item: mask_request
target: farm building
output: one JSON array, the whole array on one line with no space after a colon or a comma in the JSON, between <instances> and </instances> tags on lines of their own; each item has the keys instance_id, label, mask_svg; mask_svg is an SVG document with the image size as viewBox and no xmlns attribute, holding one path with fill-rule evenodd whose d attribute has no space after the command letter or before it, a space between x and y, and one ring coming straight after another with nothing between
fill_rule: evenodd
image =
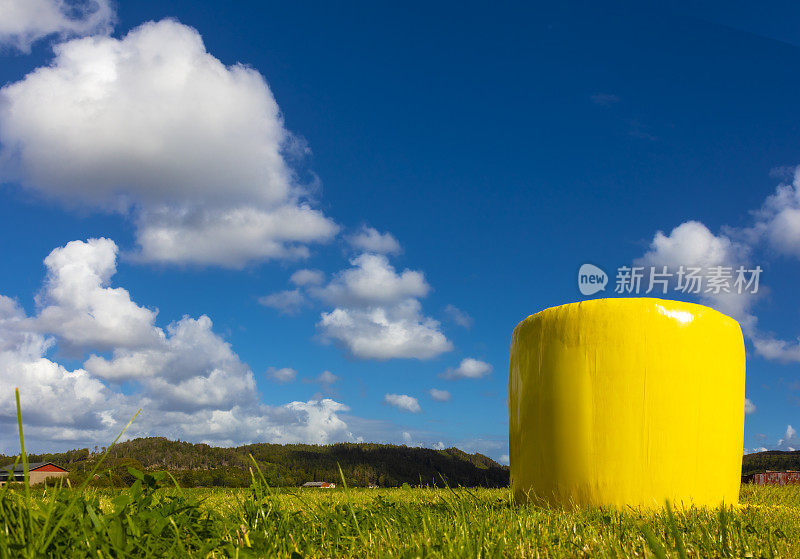
<instances>
[{"instance_id":1,"label":"farm building","mask_svg":"<svg viewBox=\"0 0 800 559\"><path fill-rule=\"evenodd\" d=\"M800 471L785 471L781 472L775 471L768 471L763 473L757 473L753 475L753 483L756 485L775 485L800 484Z\"/></svg>"},{"instance_id":2,"label":"farm building","mask_svg":"<svg viewBox=\"0 0 800 559\"><path fill-rule=\"evenodd\" d=\"M68 471L50 462L33 462L28 464L30 485L34 485L42 482L50 478L60 478L68 476ZM14 464L9 464L0 468L0 484L3 484L10 479L14 481L24 482L24 472L23 465L20 463L15 466Z\"/></svg>"},{"instance_id":3,"label":"farm building","mask_svg":"<svg viewBox=\"0 0 800 559\"><path fill-rule=\"evenodd\" d=\"M308 488L334 488L336 487L335 483L325 482L306 482L301 486Z\"/></svg>"}]
</instances>

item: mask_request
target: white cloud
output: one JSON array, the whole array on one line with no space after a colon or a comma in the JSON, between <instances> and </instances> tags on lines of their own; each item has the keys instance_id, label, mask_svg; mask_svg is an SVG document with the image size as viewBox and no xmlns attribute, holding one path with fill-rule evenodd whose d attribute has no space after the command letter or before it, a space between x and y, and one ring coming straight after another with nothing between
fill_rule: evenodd
<instances>
[{"instance_id":1,"label":"white cloud","mask_svg":"<svg viewBox=\"0 0 800 559\"><path fill-rule=\"evenodd\" d=\"M499 457L498 462L499 463L503 465L510 465L510 457L508 454L504 454Z\"/></svg>"},{"instance_id":2,"label":"white cloud","mask_svg":"<svg viewBox=\"0 0 800 559\"><path fill-rule=\"evenodd\" d=\"M361 230L356 234L347 237L349 244L358 251L373 253L397 254L403 251L397 239L391 233L387 232L382 234L375 229L364 225Z\"/></svg>"},{"instance_id":3,"label":"white cloud","mask_svg":"<svg viewBox=\"0 0 800 559\"><path fill-rule=\"evenodd\" d=\"M27 53L34 42L49 35L76 36L110 32L115 19L115 15L109 0L78 0L74 3L63 0L0 0L0 44L11 45Z\"/></svg>"},{"instance_id":4,"label":"white cloud","mask_svg":"<svg viewBox=\"0 0 800 559\"><path fill-rule=\"evenodd\" d=\"M401 433L403 441L407 444L409 444L413 441L412 436L409 432L405 431Z\"/></svg>"},{"instance_id":5,"label":"white cloud","mask_svg":"<svg viewBox=\"0 0 800 559\"><path fill-rule=\"evenodd\" d=\"M384 398L384 401L388 404L398 408L403 411L414 413L420 413L422 410L420 405L417 399L408 395L402 394L389 394L387 393Z\"/></svg>"},{"instance_id":6,"label":"white cloud","mask_svg":"<svg viewBox=\"0 0 800 559\"><path fill-rule=\"evenodd\" d=\"M54 437L59 438L68 432L77 430L89 432L105 430L104 414L120 407L119 398L106 388L104 384L82 369L70 370L46 357L54 341L28 329L28 320L20 306L10 298L0 295L0 369L3 373L0 377L0 423L13 424L16 420L14 387L20 389L23 417L26 427L32 426L35 430L46 426Z\"/></svg>"},{"instance_id":7,"label":"white cloud","mask_svg":"<svg viewBox=\"0 0 800 559\"><path fill-rule=\"evenodd\" d=\"M293 412L298 419L293 422L294 426L285 430L275 442L281 442L286 443L300 440L309 441L315 444L326 444L335 439L343 440L345 435L353 436L347 432L347 423L337 413L349 411L350 407L328 398L319 400L313 400L306 402L293 402L285 405L284 408Z\"/></svg>"},{"instance_id":8,"label":"white cloud","mask_svg":"<svg viewBox=\"0 0 800 559\"><path fill-rule=\"evenodd\" d=\"M322 332L323 339L335 341L345 347L352 356L362 359L374 359L383 360L397 358L429 359L452 349L452 344L440 330L439 322L423 315L418 297L424 297L429 292L430 288L421 272L406 270L398 274L384 255L362 254L351 261L353 267L337 273L328 285L310 290L313 295L335 306L332 311L322 313L318 327Z\"/></svg>"},{"instance_id":9,"label":"white cloud","mask_svg":"<svg viewBox=\"0 0 800 559\"><path fill-rule=\"evenodd\" d=\"M744 406L744 413L746 414L750 414L755 413L756 409L757 409L750 399L746 398L745 397Z\"/></svg>"},{"instance_id":10,"label":"white cloud","mask_svg":"<svg viewBox=\"0 0 800 559\"><path fill-rule=\"evenodd\" d=\"M267 378L276 382L283 383L293 382L297 376L297 370L290 368L281 368L269 367L265 373Z\"/></svg>"},{"instance_id":11,"label":"white cloud","mask_svg":"<svg viewBox=\"0 0 800 559\"><path fill-rule=\"evenodd\" d=\"M294 272L290 277L290 282L300 287L312 285L311 286L321 285L324 281L325 277L323 272L319 270L305 269L301 269Z\"/></svg>"},{"instance_id":12,"label":"white cloud","mask_svg":"<svg viewBox=\"0 0 800 559\"><path fill-rule=\"evenodd\" d=\"M306 304L306 298L300 290L296 289L292 290L285 290L261 297L257 300L261 305L279 310L282 314L289 315L297 314Z\"/></svg>"},{"instance_id":13,"label":"white cloud","mask_svg":"<svg viewBox=\"0 0 800 559\"><path fill-rule=\"evenodd\" d=\"M433 445L432 446L433 449L438 450L444 450L446 447L443 441L439 441Z\"/></svg>"},{"instance_id":14,"label":"white cloud","mask_svg":"<svg viewBox=\"0 0 800 559\"><path fill-rule=\"evenodd\" d=\"M357 439L340 413L349 410L344 404L328 399L272 406L261 403L252 371L214 330L208 316L184 317L162 329L153 323L155 315L142 312L124 289L110 286L116 267L116 244L104 238L74 243L53 251L47 259L48 277L41 297L47 301L38 316L28 317L16 302L0 294L0 367L5 372L0 378L0 424L14 425L13 387L20 386L27 437L34 446L107 444L140 406L143 410L127 436L161 436L226 445L257 441L322 443ZM55 345L70 345L78 355L110 347L110 355L91 354L80 369L70 370L46 356ZM69 331L42 313L57 311L63 322L85 330L82 334ZM16 443L13 429L0 430L0 444L8 446ZM154 335L135 336L131 332L146 331L149 327ZM110 333L101 334L98 325L106 325ZM287 377L286 370L276 376Z\"/></svg>"},{"instance_id":15,"label":"white cloud","mask_svg":"<svg viewBox=\"0 0 800 559\"><path fill-rule=\"evenodd\" d=\"M145 425L139 425L134 436L163 436L223 446L238 445L254 441L278 443L303 442L314 444L325 444L336 441L348 441L352 438L346 422L339 414L350 409L345 405L329 399L303 401L297 401L278 406L259 405L248 407L235 406L230 409L208 409L189 413L169 411L145 417Z\"/></svg>"},{"instance_id":16,"label":"white cloud","mask_svg":"<svg viewBox=\"0 0 800 559\"><path fill-rule=\"evenodd\" d=\"M736 244L729 238L723 235L716 236L703 224L697 221L688 221L674 228L669 235L665 235L662 231L658 231L650 245L650 249L640 261L645 265L652 265L657 266L664 265L676 269L681 265L686 266L709 267L720 265L733 265L742 252L742 247Z\"/></svg>"},{"instance_id":17,"label":"white cloud","mask_svg":"<svg viewBox=\"0 0 800 559\"><path fill-rule=\"evenodd\" d=\"M794 169L791 183L781 183L777 188L774 194L767 198L761 208L754 213L755 220L753 225L742 232L743 236L752 243L764 241L780 254L800 258L800 167Z\"/></svg>"},{"instance_id":18,"label":"white cloud","mask_svg":"<svg viewBox=\"0 0 800 559\"><path fill-rule=\"evenodd\" d=\"M474 322L473 318L469 314L453 305L450 304L445 307L445 312L452 322L459 326L466 328L470 328Z\"/></svg>"},{"instance_id":19,"label":"white cloud","mask_svg":"<svg viewBox=\"0 0 800 559\"><path fill-rule=\"evenodd\" d=\"M327 286L311 291L318 297L331 304L339 306L366 307L378 305L390 305L409 298L425 297L430 290L422 272L406 270L398 274L385 256L373 254L362 254L351 260L352 267L337 273Z\"/></svg>"},{"instance_id":20,"label":"white cloud","mask_svg":"<svg viewBox=\"0 0 800 559\"><path fill-rule=\"evenodd\" d=\"M481 378L491 373L492 369L491 365L485 362L472 358L464 358L456 369L449 369L440 376L447 379L469 378L474 379Z\"/></svg>"},{"instance_id":21,"label":"white cloud","mask_svg":"<svg viewBox=\"0 0 800 559\"><path fill-rule=\"evenodd\" d=\"M329 241L339 229L333 222L301 200L305 194L282 155L292 136L284 129L280 111L262 75L243 65L226 66L206 51L201 36L193 29L170 19L140 25L122 38L95 37L73 40L56 46L53 63L0 90L0 137L5 181L14 180L43 194L74 205L133 214L141 259L156 262L240 267L253 260L305 257L308 243Z\"/></svg>"},{"instance_id":22,"label":"white cloud","mask_svg":"<svg viewBox=\"0 0 800 559\"><path fill-rule=\"evenodd\" d=\"M337 308L330 312L322 314L318 325L323 332L324 337L341 343L352 356L362 359L385 360L399 358L429 359L451 350L453 346L439 330L439 323L432 319L422 316L419 302L414 299L393 307L362 310Z\"/></svg>"},{"instance_id":23,"label":"white cloud","mask_svg":"<svg viewBox=\"0 0 800 559\"><path fill-rule=\"evenodd\" d=\"M126 289L109 287L110 278L116 271L117 246L112 240L103 238L85 241L72 241L65 246L53 250L44 261L48 273L44 288L37 298L40 309L35 325L39 330L57 335L61 341L71 346L97 348L102 350L124 347L152 347L162 342L162 332L153 326L158 312L135 305Z\"/></svg>"},{"instance_id":24,"label":"white cloud","mask_svg":"<svg viewBox=\"0 0 800 559\"><path fill-rule=\"evenodd\" d=\"M187 316L168 326L162 342L159 346L130 349L124 348L115 348L111 359L93 354L83 366L96 377L116 382L135 380L142 384L162 408L186 410L193 409L230 407L256 401L255 380L251 371L232 350L229 344L212 331L212 320L204 315L196 319Z\"/></svg>"},{"instance_id":25,"label":"white cloud","mask_svg":"<svg viewBox=\"0 0 800 559\"><path fill-rule=\"evenodd\" d=\"M769 335L758 333L752 340L757 354L767 359L780 361L785 363L800 362L800 339L790 342L783 340L777 339Z\"/></svg>"},{"instance_id":26,"label":"white cloud","mask_svg":"<svg viewBox=\"0 0 800 559\"><path fill-rule=\"evenodd\" d=\"M450 400L451 396L450 392L446 390L442 390L434 388L429 389L429 393L432 399L439 402L445 402Z\"/></svg>"},{"instance_id":27,"label":"white cloud","mask_svg":"<svg viewBox=\"0 0 800 559\"><path fill-rule=\"evenodd\" d=\"M320 213L305 204L287 205L267 210L254 207L242 207L225 209L164 207L156 211L142 211L139 216L136 237L142 252L134 256L136 260L180 264L211 265L238 268L253 260L284 259L293 260L307 258L309 249L303 243L327 241L336 234L338 227Z\"/></svg>"}]
</instances>

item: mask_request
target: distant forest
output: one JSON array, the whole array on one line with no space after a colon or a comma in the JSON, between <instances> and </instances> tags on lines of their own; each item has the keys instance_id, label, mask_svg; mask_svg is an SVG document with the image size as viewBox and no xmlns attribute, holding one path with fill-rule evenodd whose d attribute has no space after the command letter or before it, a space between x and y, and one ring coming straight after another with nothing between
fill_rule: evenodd
<instances>
[{"instance_id":1,"label":"distant forest","mask_svg":"<svg viewBox=\"0 0 800 559\"><path fill-rule=\"evenodd\" d=\"M298 486L309 481L326 481L341 484L340 466L348 485L358 487L370 486L395 487L405 483L475 487L503 487L509 484L509 468L479 453L469 454L455 448L440 450L382 444L358 443L344 443L328 445L280 444L261 443L231 448L222 448L155 437L136 439L118 444L111 451L93 483L97 485L128 485L134 481L127 467L150 471L167 469L183 487L207 486L244 487L250 484L251 454L271 486ZM97 447L93 450L86 448L59 453L30 455L29 461L50 461L68 469L72 482L81 482L105 450ZM742 475L772 470L800 470L800 451L767 451L743 456ZM0 466L14 462L14 457L0 455Z\"/></svg>"},{"instance_id":2,"label":"distant forest","mask_svg":"<svg viewBox=\"0 0 800 559\"><path fill-rule=\"evenodd\" d=\"M800 451L766 451L757 453L748 454L743 457L742 475L746 475L763 472L767 470L779 471L788 470L800 470Z\"/></svg>"},{"instance_id":3,"label":"distant forest","mask_svg":"<svg viewBox=\"0 0 800 559\"><path fill-rule=\"evenodd\" d=\"M426 484L439 486L492 487L508 486L509 469L479 453L469 454L455 448L439 450L393 445L361 443L344 443L328 445L280 444L261 443L231 448L215 447L154 437L136 439L120 443L112 448L93 483L97 485L128 485L134 481L127 467L143 470L168 470L183 487L205 486L244 487L250 484L251 454L271 487L298 486L310 481L326 481L341 484L340 466L348 486L396 487L406 483L412 485ZM94 466L104 449L79 449L60 453L29 455L29 461L51 461L69 470L72 482L81 481ZM14 462L14 457L0 456L0 466Z\"/></svg>"}]
</instances>

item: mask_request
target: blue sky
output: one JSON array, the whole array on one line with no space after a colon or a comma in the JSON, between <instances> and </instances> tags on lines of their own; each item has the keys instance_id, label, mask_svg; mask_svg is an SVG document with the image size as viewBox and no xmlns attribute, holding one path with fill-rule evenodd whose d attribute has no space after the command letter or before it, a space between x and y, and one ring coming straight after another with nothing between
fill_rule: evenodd
<instances>
[{"instance_id":1,"label":"blue sky","mask_svg":"<svg viewBox=\"0 0 800 559\"><path fill-rule=\"evenodd\" d=\"M734 315L744 326L748 349L745 448L795 448L800 396L798 373L800 218L797 82L800 10L788 4L754 12L743 3L664 9L619 3L601 7L467 4L348 5L199 2L104 2L64 15L51 0L8 3L11 13L0 17L0 172L1 298L2 421L10 421L13 386L21 386L33 448L63 448L106 443L140 405L145 411L130 432L231 445L256 440L328 442L353 439L459 447L501 459L507 452L507 369L510 332L523 317L550 306L583 299L575 278L580 265L590 261L613 276L620 265L759 265L764 269L758 296L688 297ZM14 452L15 439L3 438L1 452ZM447 402L433 399L431 388L449 393Z\"/></svg>"}]
</instances>

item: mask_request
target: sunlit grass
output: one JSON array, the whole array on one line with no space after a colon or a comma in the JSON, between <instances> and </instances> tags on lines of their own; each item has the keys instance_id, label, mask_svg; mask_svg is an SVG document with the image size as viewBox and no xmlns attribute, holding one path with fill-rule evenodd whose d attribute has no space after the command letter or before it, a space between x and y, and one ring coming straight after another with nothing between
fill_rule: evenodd
<instances>
[{"instance_id":1,"label":"sunlit grass","mask_svg":"<svg viewBox=\"0 0 800 559\"><path fill-rule=\"evenodd\" d=\"M716 509L664 510L646 513L598 509L569 511L514 504L508 489L416 488L376 489L270 489L256 468L250 489L181 489L167 474L130 471L137 478L132 487L117 490L67 486L27 488L25 484L8 484L0 490L0 558L67 557L153 557L285 557L289 558L438 557L660 557L800 557L800 487L743 486L740 504Z\"/></svg>"},{"instance_id":2,"label":"sunlit grass","mask_svg":"<svg viewBox=\"0 0 800 559\"><path fill-rule=\"evenodd\" d=\"M493 557L800 557L800 492L798 487L743 487L741 505L724 509L675 511L672 520L667 511L645 513L604 510L568 511L513 505L508 490L419 488L399 489L271 490L257 480L251 489L178 489L153 476L143 475L131 489L83 489L75 500L77 489L61 488L33 489L29 508L23 491L5 489L0 496L0 557L70 556L75 557ZM54 536L44 532L55 524L56 516L62 521Z\"/></svg>"}]
</instances>

